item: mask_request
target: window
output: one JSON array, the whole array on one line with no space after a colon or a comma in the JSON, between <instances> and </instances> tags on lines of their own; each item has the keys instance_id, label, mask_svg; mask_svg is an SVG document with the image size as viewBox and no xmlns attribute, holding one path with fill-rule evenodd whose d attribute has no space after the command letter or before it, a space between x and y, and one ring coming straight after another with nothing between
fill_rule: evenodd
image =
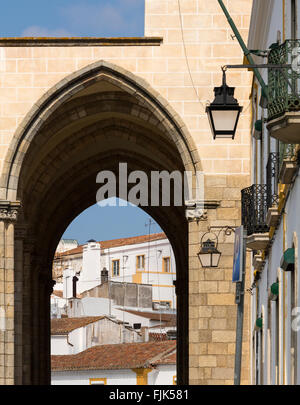
<instances>
[{"instance_id":1,"label":"window","mask_svg":"<svg viewBox=\"0 0 300 405\"><path fill-rule=\"evenodd\" d=\"M89 380L89 384L92 385L107 385L107 378L90 378Z\"/></svg>"},{"instance_id":2,"label":"window","mask_svg":"<svg viewBox=\"0 0 300 405\"><path fill-rule=\"evenodd\" d=\"M112 260L112 276L119 276L120 274L120 260Z\"/></svg>"},{"instance_id":3,"label":"window","mask_svg":"<svg viewBox=\"0 0 300 405\"><path fill-rule=\"evenodd\" d=\"M170 257L163 257L163 272L169 273L170 271Z\"/></svg>"},{"instance_id":4,"label":"window","mask_svg":"<svg viewBox=\"0 0 300 405\"><path fill-rule=\"evenodd\" d=\"M140 255L136 256L136 269L139 270L145 270L145 255Z\"/></svg>"}]
</instances>

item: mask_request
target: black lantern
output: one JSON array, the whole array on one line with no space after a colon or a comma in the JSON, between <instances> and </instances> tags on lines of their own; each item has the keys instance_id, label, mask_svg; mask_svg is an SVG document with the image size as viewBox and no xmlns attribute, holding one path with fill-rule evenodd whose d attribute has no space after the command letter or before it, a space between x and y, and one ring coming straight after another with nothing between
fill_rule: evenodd
<instances>
[{"instance_id":1,"label":"black lantern","mask_svg":"<svg viewBox=\"0 0 300 405\"><path fill-rule=\"evenodd\" d=\"M199 253L198 254L199 259L201 263L202 267L206 268L207 267L218 267L219 261L222 253L217 250L217 244L213 241L209 239L206 240L203 244L201 239L201 249ZM202 239L203 239L204 235L203 235Z\"/></svg>"},{"instance_id":2,"label":"black lantern","mask_svg":"<svg viewBox=\"0 0 300 405\"><path fill-rule=\"evenodd\" d=\"M223 83L221 87L214 87L215 98L213 102L205 108L208 115L209 121L213 135L213 139L220 138L230 138L234 139L235 134L240 114L243 108L238 104L237 100L233 97L235 88L227 86L226 81L226 68L224 67L222 68L223 74Z\"/></svg>"}]
</instances>

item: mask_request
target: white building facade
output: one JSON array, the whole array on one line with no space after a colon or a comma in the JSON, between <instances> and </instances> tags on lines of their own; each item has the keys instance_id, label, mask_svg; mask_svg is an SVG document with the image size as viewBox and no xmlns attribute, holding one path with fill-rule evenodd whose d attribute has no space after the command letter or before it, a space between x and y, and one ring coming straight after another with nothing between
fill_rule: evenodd
<instances>
[{"instance_id":1,"label":"white building facade","mask_svg":"<svg viewBox=\"0 0 300 405\"><path fill-rule=\"evenodd\" d=\"M300 204L299 151L300 138L299 87L300 82L299 67L300 43L300 5L298 1L290 0L254 0L250 27L248 47L259 51L264 57L255 57L256 63L283 64L290 64L290 68L278 69L259 69L268 87L266 95L257 79L253 79L252 94L252 161L251 166L252 186L242 191L242 222L246 229L248 237L247 247L252 250L252 284L247 287L252 296L250 327L251 331L251 383L259 385L281 385L300 384L300 337L298 320L300 309L300 276L298 267L300 228L299 208Z\"/></svg>"},{"instance_id":2,"label":"white building facade","mask_svg":"<svg viewBox=\"0 0 300 405\"><path fill-rule=\"evenodd\" d=\"M152 298L154 303L158 303L167 308L176 308L176 299L174 283L176 279L176 265L174 256L171 245L165 235L161 233L102 242L90 241L87 244L68 251L57 253L54 260L53 273L62 275L62 277L58 277L56 281L63 281L64 287L64 298L71 298L73 293L73 277L77 276L78 280L77 285L77 293L81 294L101 284L101 271L105 268L108 272L107 276L110 281L152 285Z\"/></svg>"}]
</instances>

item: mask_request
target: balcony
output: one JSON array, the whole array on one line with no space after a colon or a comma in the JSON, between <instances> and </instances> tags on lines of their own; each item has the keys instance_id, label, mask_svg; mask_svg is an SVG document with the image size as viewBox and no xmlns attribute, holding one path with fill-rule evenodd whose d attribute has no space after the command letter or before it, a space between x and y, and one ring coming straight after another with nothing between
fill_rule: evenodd
<instances>
[{"instance_id":1,"label":"balcony","mask_svg":"<svg viewBox=\"0 0 300 405\"><path fill-rule=\"evenodd\" d=\"M266 168L267 192L267 210L268 208L266 219L266 223L268 227L272 227L277 225L279 220L278 204L279 202L278 188L279 176L280 160L280 156L279 152L274 152L269 154L268 162Z\"/></svg>"},{"instance_id":2,"label":"balcony","mask_svg":"<svg viewBox=\"0 0 300 405\"><path fill-rule=\"evenodd\" d=\"M242 225L244 226L247 233L247 247L248 247L254 250L263 250L268 246L269 240L269 228L266 223L267 209L268 211L267 200L267 185L257 185L255 184L242 190Z\"/></svg>"},{"instance_id":3,"label":"balcony","mask_svg":"<svg viewBox=\"0 0 300 405\"><path fill-rule=\"evenodd\" d=\"M268 121L267 128L271 136L276 138L286 143L300 143L300 67L298 63L299 58L300 40L287 40L282 44L275 47L269 52L268 59L268 63L277 65L284 64L292 65L291 67L280 69L268 69L268 90L269 94L268 107Z\"/></svg>"},{"instance_id":4,"label":"balcony","mask_svg":"<svg viewBox=\"0 0 300 405\"><path fill-rule=\"evenodd\" d=\"M298 158L296 152L296 144L286 144L280 143L280 166L279 179L280 183L285 184L291 184L294 178L294 177L298 170Z\"/></svg>"}]
</instances>

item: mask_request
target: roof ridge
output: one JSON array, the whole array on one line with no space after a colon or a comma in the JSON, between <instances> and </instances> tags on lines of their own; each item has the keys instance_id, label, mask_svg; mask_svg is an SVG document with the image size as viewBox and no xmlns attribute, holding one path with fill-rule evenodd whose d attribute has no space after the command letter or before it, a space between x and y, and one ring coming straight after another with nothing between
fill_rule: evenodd
<instances>
[{"instance_id":1,"label":"roof ridge","mask_svg":"<svg viewBox=\"0 0 300 405\"><path fill-rule=\"evenodd\" d=\"M97 241L95 242L100 244L102 243L106 243L120 241L129 241L133 239L140 238L148 238L148 239L152 237L161 237L161 239L167 239L166 233L162 232L158 232L160 233L155 233L143 235L139 235L122 238L118 238L105 240ZM85 244L81 244L76 247L66 251L62 252L58 252L54 255L57 257L69 254L73 254L70 252L74 251L74 254L79 253L81 253L81 251L86 244L85 242ZM145 241L140 243L146 243L147 241L146 239ZM103 249L108 249L104 247ZM138 242L134 243L137 244Z\"/></svg>"},{"instance_id":2,"label":"roof ridge","mask_svg":"<svg viewBox=\"0 0 300 405\"><path fill-rule=\"evenodd\" d=\"M168 341L163 341L166 342L175 342L175 347L172 347L165 350L164 352L160 353L156 356L147 361L145 363L150 365L155 363L160 360L162 360L165 356L169 355L172 351L176 350L177 344L175 340L170 341L166 340ZM161 343L163 343L162 342L158 342Z\"/></svg>"}]
</instances>

